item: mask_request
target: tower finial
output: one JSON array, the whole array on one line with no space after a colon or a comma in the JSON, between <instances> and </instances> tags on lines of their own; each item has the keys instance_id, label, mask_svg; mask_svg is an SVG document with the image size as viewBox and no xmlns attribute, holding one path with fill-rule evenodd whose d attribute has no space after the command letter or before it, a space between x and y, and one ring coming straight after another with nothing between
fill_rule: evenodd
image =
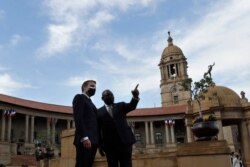
<instances>
[{"instance_id":1,"label":"tower finial","mask_svg":"<svg viewBox=\"0 0 250 167\"><path fill-rule=\"evenodd\" d=\"M173 45L173 40L171 36L170 35L170 31L168 31L168 35L169 35L167 42L168 40L168 45Z\"/></svg>"}]
</instances>

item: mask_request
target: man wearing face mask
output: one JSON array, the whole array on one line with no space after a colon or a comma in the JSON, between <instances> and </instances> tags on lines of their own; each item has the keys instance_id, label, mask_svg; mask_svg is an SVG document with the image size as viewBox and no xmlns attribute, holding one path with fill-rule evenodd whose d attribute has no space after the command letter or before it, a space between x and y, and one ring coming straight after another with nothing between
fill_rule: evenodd
<instances>
[{"instance_id":1,"label":"man wearing face mask","mask_svg":"<svg viewBox=\"0 0 250 167\"><path fill-rule=\"evenodd\" d=\"M132 167L132 146L135 142L135 138L130 127L129 126L126 119L126 114L131 111L136 109L136 107L139 101L139 92L137 88L139 86L137 85L134 90L131 91L133 96L130 103L121 102L117 103L114 103L114 97L113 93L109 90L103 91L102 96L102 100L104 101L105 105L98 110L98 119L100 124L101 138L101 142L102 146L99 151L102 156L106 154L108 165L110 167Z\"/></svg>"},{"instance_id":2,"label":"man wearing face mask","mask_svg":"<svg viewBox=\"0 0 250 167\"><path fill-rule=\"evenodd\" d=\"M95 106L92 102L90 98L92 96L95 94L96 86L96 82L93 80L86 80L82 85L82 94L78 94L74 97L73 102L73 113L75 124L75 133L74 144L76 148L76 167L92 167L92 166L95 156L97 150L97 146L99 143L99 137L100 137L97 114L97 110Z\"/></svg>"}]
</instances>

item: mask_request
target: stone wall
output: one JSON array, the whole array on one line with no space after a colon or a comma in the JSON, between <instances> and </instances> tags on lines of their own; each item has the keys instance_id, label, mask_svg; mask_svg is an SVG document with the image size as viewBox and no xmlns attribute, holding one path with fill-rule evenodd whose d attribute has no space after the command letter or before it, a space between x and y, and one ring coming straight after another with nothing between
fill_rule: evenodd
<instances>
[{"instance_id":1,"label":"stone wall","mask_svg":"<svg viewBox=\"0 0 250 167\"><path fill-rule=\"evenodd\" d=\"M213 166L218 167L231 167L231 162L229 154L230 154L230 149L228 146L227 142L224 140L217 140L213 141L202 141L190 143L181 144L177 146L177 157L178 167L209 167Z\"/></svg>"},{"instance_id":2,"label":"stone wall","mask_svg":"<svg viewBox=\"0 0 250 167\"><path fill-rule=\"evenodd\" d=\"M169 152L155 148L156 149L152 148L147 149L145 148L141 150L143 151L139 151L135 148L132 158L133 167L151 167L155 166L160 167L166 167L166 163L168 167L177 167L176 155L175 152ZM59 158L50 160L49 165L51 167L71 167L75 165L75 148L73 144L74 134L74 129L69 129L71 130L66 130L62 132L61 139L61 157ZM94 167L107 167L106 157L101 157L98 152L94 163Z\"/></svg>"},{"instance_id":3,"label":"stone wall","mask_svg":"<svg viewBox=\"0 0 250 167\"><path fill-rule=\"evenodd\" d=\"M231 167L229 155L230 154L230 150L226 141L222 140L223 141L205 141L189 143L175 145L172 149L165 147L167 148L158 149L153 147L151 148L144 148L143 151L139 152L135 148L133 153L132 158L133 167L205 167L216 166ZM71 167L75 165L75 148L73 145L74 129L62 131L61 140L62 141L61 148L61 158L53 159L49 161L49 167ZM96 158L94 163L94 167L108 167L107 165L106 158L100 156L97 152Z\"/></svg>"},{"instance_id":4,"label":"stone wall","mask_svg":"<svg viewBox=\"0 0 250 167\"><path fill-rule=\"evenodd\" d=\"M6 142L0 142L0 164L5 164L3 165L9 164L11 160L11 156L10 152L11 148L10 150L10 144Z\"/></svg>"}]
</instances>

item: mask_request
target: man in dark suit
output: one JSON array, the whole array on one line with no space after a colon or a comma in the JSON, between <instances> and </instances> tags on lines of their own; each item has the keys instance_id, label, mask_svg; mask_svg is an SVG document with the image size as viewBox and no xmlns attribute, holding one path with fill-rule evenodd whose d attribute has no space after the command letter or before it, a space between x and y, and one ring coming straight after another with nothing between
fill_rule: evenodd
<instances>
[{"instance_id":1,"label":"man in dark suit","mask_svg":"<svg viewBox=\"0 0 250 167\"><path fill-rule=\"evenodd\" d=\"M92 96L95 94L96 86L96 82L92 80L86 80L82 85L82 94L78 94L74 97L73 102L73 112L75 124L75 133L74 144L76 148L76 167L92 167L96 152L99 141L99 130L97 114L97 110L95 106L92 102L90 98Z\"/></svg>"},{"instance_id":2,"label":"man in dark suit","mask_svg":"<svg viewBox=\"0 0 250 167\"><path fill-rule=\"evenodd\" d=\"M102 148L100 149L100 153L103 154L103 149L106 155L109 167L132 167L132 145L136 142L132 131L127 122L126 118L126 114L131 111L135 109L139 100L139 92L137 88L138 84L132 92L133 97L129 103L122 102L114 103L114 97L113 93L109 90L103 91L102 96L102 100L104 101L105 105L98 110L98 117L100 125L101 133L101 138Z\"/></svg>"}]
</instances>

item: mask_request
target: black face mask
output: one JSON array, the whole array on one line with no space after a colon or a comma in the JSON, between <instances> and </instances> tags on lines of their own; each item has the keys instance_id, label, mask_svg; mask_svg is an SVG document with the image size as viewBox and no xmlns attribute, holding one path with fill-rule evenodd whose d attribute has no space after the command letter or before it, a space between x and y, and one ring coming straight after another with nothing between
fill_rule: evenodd
<instances>
[{"instance_id":1,"label":"black face mask","mask_svg":"<svg viewBox=\"0 0 250 167\"><path fill-rule=\"evenodd\" d=\"M106 105L112 105L114 102L114 97L112 95L111 97L107 97L104 99L103 99Z\"/></svg>"},{"instance_id":2,"label":"black face mask","mask_svg":"<svg viewBox=\"0 0 250 167\"><path fill-rule=\"evenodd\" d=\"M94 95L96 91L96 89L91 87L87 90L87 93L90 97Z\"/></svg>"}]
</instances>

